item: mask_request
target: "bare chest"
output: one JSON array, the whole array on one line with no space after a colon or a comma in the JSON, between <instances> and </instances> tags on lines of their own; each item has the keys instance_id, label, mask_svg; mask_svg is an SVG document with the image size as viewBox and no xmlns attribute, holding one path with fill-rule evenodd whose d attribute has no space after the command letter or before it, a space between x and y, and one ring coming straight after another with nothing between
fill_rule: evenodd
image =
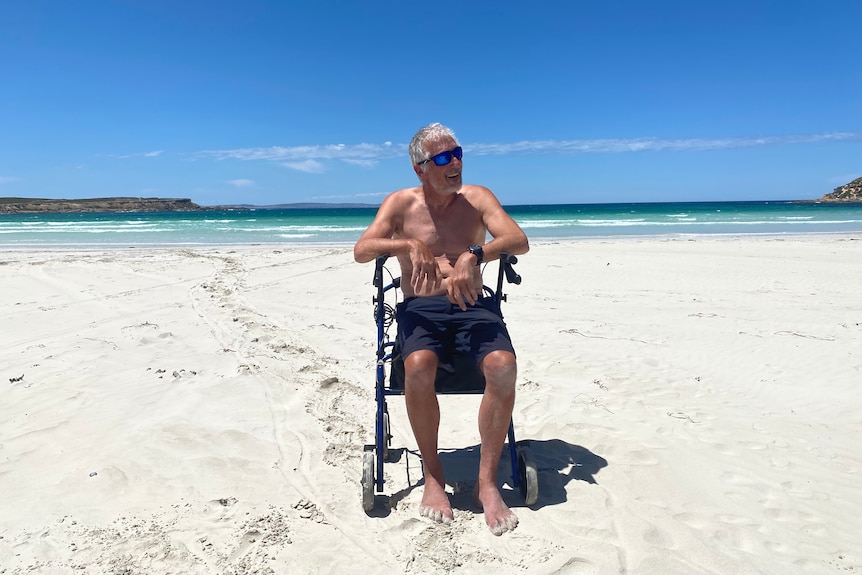
<instances>
[{"instance_id":1,"label":"bare chest","mask_svg":"<svg viewBox=\"0 0 862 575\"><path fill-rule=\"evenodd\" d=\"M478 213L474 210L455 210L438 214L426 209L417 211L404 220L403 229L404 237L418 239L427 245L434 255L439 257L456 258L463 252L468 245L475 243L482 243L485 232L484 225Z\"/></svg>"}]
</instances>

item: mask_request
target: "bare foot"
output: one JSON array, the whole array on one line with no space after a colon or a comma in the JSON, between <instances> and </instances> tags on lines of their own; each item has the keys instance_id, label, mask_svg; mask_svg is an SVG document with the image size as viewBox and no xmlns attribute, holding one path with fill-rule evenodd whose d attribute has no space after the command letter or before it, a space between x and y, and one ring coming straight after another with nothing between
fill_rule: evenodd
<instances>
[{"instance_id":1,"label":"bare foot","mask_svg":"<svg viewBox=\"0 0 862 575\"><path fill-rule=\"evenodd\" d=\"M430 477L426 477L423 495L419 510L422 517L428 518L437 523L448 524L452 522L454 518L453 512L447 495L443 487Z\"/></svg>"},{"instance_id":2,"label":"bare foot","mask_svg":"<svg viewBox=\"0 0 862 575\"><path fill-rule=\"evenodd\" d=\"M479 487L478 485L475 493L478 504L482 507L485 517L486 523L493 534L499 536L508 531L514 530L518 524L518 519L515 513L506 506L499 491L495 485L484 487Z\"/></svg>"}]
</instances>

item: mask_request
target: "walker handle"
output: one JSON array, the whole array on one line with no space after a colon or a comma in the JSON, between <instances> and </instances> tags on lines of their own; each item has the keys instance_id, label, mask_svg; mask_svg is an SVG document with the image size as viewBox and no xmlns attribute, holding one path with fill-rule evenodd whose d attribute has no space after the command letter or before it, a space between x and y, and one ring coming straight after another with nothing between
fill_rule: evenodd
<instances>
[{"instance_id":1,"label":"walker handle","mask_svg":"<svg viewBox=\"0 0 862 575\"><path fill-rule=\"evenodd\" d=\"M382 273L383 267L389 256L388 254L383 254L385 255L378 256L375 261L375 270L373 280L373 286L378 287L382 286Z\"/></svg>"},{"instance_id":2,"label":"walker handle","mask_svg":"<svg viewBox=\"0 0 862 575\"><path fill-rule=\"evenodd\" d=\"M516 285L520 285L522 279L520 275L514 271L513 265L517 263L517 257L513 255L504 253L500 257L504 272L508 283L512 283Z\"/></svg>"}]
</instances>

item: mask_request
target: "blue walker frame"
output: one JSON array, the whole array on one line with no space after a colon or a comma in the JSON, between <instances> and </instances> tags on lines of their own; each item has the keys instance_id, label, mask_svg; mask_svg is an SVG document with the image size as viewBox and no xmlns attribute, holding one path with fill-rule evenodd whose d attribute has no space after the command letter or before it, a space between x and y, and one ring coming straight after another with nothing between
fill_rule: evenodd
<instances>
[{"instance_id":1,"label":"blue walker frame","mask_svg":"<svg viewBox=\"0 0 862 575\"><path fill-rule=\"evenodd\" d=\"M391 439L386 397L396 395L404 395L404 390L387 384L387 363L392 370L396 342L389 340L388 329L394 320L395 308L385 302L386 293L400 288L400 277L394 277L390 283L384 285L384 272L388 254L376 257L373 285L377 289L373 301L377 333L375 444L365 445L363 455L362 502L365 512L373 511L375 504L375 495L384 491L383 467L387 458ZM508 448L512 474L512 487L519 489L527 505L533 505L538 497L538 487L536 462L528 441L516 442L513 423L511 419L508 431ZM500 303L508 299L503 291L504 279L508 283L521 284L521 277L513 269L518 260L515 256L503 253L500 257L495 291L486 285L482 287L486 295L495 298L499 309ZM484 379L479 385L454 390L438 388L437 394L480 394L484 392Z\"/></svg>"}]
</instances>

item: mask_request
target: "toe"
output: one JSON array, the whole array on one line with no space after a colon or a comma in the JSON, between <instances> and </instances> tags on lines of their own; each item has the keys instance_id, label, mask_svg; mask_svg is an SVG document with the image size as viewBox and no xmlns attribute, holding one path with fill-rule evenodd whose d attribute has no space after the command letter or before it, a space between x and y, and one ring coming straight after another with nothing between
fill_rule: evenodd
<instances>
[{"instance_id":1,"label":"toe","mask_svg":"<svg viewBox=\"0 0 862 575\"><path fill-rule=\"evenodd\" d=\"M518 518L513 512L511 514L496 522L492 525L489 525L490 530L494 535L499 536L506 532L514 530L518 524Z\"/></svg>"}]
</instances>

